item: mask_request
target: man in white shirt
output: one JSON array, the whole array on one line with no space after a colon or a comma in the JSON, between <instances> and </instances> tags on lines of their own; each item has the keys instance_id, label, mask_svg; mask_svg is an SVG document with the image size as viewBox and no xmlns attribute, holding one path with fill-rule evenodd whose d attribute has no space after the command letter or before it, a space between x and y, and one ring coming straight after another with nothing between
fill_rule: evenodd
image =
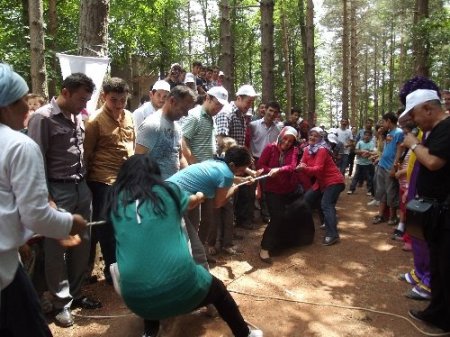
<instances>
[{"instance_id":1,"label":"man in white shirt","mask_svg":"<svg viewBox=\"0 0 450 337\"><path fill-rule=\"evenodd\" d=\"M340 159L337 164L341 172L345 177L345 172L348 165L348 161L351 148L353 141L353 136L351 131L349 128L349 120L346 118L341 118L341 126L335 130L339 141L343 143L344 145L342 152L340 154Z\"/></svg>"},{"instance_id":2,"label":"man in white shirt","mask_svg":"<svg viewBox=\"0 0 450 337\"><path fill-rule=\"evenodd\" d=\"M23 134L17 131L23 128L23 123L28 110L28 106L25 98L28 91L28 87L25 81L7 65L0 63L0 145L0 198L1 202L0 209L0 291L0 336L28 336L37 337L52 336L42 312L37 295L30 281L19 262L18 248L26 242L35 232L49 237L62 239L72 235L71 239L60 244L78 244L80 238L75 236L86 229L86 222L81 216L59 211L51 207L48 202L48 194L43 159L38 145L32 140Z\"/></svg>"},{"instance_id":3,"label":"man in white shirt","mask_svg":"<svg viewBox=\"0 0 450 337\"><path fill-rule=\"evenodd\" d=\"M274 121L279 117L281 109L279 103L274 101L266 104L263 118L252 121L249 125L250 131L250 146L252 155L255 160L255 166L257 162L264 148L269 144L275 142L281 130L279 126ZM264 181L260 183L261 191L262 189L260 204L262 222L268 223L270 217L265 200L264 191ZM255 192L250 195L253 200L255 197ZM256 188L256 183L251 187Z\"/></svg>"},{"instance_id":4,"label":"man in white shirt","mask_svg":"<svg viewBox=\"0 0 450 337\"><path fill-rule=\"evenodd\" d=\"M136 133L139 127L145 119L163 106L168 96L170 91L170 87L169 83L164 80L157 80L153 86L151 91L149 93L150 101L145 103L133 112L133 120Z\"/></svg>"}]
</instances>

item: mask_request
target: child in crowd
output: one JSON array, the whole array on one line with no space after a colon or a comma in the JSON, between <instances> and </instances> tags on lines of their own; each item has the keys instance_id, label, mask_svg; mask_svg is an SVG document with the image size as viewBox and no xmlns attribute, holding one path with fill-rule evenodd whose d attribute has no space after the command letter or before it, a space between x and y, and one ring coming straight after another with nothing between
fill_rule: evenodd
<instances>
[{"instance_id":1,"label":"child in crowd","mask_svg":"<svg viewBox=\"0 0 450 337\"><path fill-rule=\"evenodd\" d=\"M356 160L356 170L349 189L346 194L354 194L358 181L367 181L367 195L373 195L373 181L374 167L372 162L369 158L375 154L375 144L371 141L372 137L372 133L370 130L366 130L363 135L363 139L358 141L355 148Z\"/></svg>"},{"instance_id":2,"label":"child in crowd","mask_svg":"<svg viewBox=\"0 0 450 337\"><path fill-rule=\"evenodd\" d=\"M40 95L36 94L30 93L25 98L28 105L28 113L26 116L24 123L24 128L27 129L29 119L34 112L41 107L46 104L46 101L44 97Z\"/></svg>"}]
</instances>

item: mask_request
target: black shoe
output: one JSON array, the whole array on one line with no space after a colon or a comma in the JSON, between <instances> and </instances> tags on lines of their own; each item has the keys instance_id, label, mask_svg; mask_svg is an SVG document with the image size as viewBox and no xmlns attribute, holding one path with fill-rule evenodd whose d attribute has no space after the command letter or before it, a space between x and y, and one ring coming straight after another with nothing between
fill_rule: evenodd
<instances>
[{"instance_id":1,"label":"black shoe","mask_svg":"<svg viewBox=\"0 0 450 337\"><path fill-rule=\"evenodd\" d=\"M69 327L73 325L74 323L73 317L69 308L63 308L62 310L58 312L55 316L55 322L58 326L65 327Z\"/></svg>"},{"instance_id":2,"label":"black shoe","mask_svg":"<svg viewBox=\"0 0 450 337\"><path fill-rule=\"evenodd\" d=\"M324 238L322 244L326 246L329 246L334 244L338 242L339 240L339 238L337 237L331 237L327 236L325 237Z\"/></svg>"},{"instance_id":3,"label":"black shoe","mask_svg":"<svg viewBox=\"0 0 450 337\"><path fill-rule=\"evenodd\" d=\"M243 228L243 229L252 230L257 229L257 225L256 225L252 223L243 223L239 224L236 224L236 227Z\"/></svg>"},{"instance_id":4,"label":"black shoe","mask_svg":"<svg viewBox=\"0 0 450 337\"><path fill-rule=\"evenodd\" d=\"M78 307L84 309L94 309L101 308L102 306L101 302L89 298L85 296L83 296L77 299L74 299L72 305L74 308Z\"/></svg>"},{"instance_id":5,"label":"black shoe","mask_svg":"<svg viewBox=\"0 0 450 337\"><path fill-rule=\"evenodd\" d=\"M266 257L262 257L261 254L261 252L258 254L261 261L270 265L274 263L273 262L270 256Z\"/></svg>"},{"instance_id":6,"label":"black shoe","mask_svg":"<svg viewBox=\"0 0 450 337\"><path fill-rule=\"evenodd\" d=\"M412 318L416 320L421 322L428 323L423 316L421 311L412 309L408 311L408 315Z\"/></svg>"}]
</instances>

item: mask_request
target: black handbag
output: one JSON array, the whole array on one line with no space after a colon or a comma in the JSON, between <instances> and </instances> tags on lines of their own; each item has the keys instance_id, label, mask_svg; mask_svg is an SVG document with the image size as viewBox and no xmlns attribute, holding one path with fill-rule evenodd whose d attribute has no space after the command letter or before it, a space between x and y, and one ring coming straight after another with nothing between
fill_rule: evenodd
<instances>
[{"instance_id":1,"label":"black handbag","mask_svg":"<svg viewBox=\"0 0 450 337\"><path fill-rule=\"evenodd\" d=\"M436 211L438 205L436 201L432 200L422 199L412 199L407 203L406 208L406 232L413 237L424 240L426 240L432 230L434 226Z\"/></svg>"}]
</instances>

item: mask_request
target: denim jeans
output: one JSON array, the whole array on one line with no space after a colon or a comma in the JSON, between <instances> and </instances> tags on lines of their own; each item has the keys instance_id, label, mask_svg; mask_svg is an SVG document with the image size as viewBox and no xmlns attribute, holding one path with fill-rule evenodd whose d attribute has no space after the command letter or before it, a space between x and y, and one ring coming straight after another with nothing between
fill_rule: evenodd
<instances>
[{"instance_id":1,"label":"denim jeans","mask_svg":"<svg viewBox=\"0 0 450 337\"><path fill-rule=\"evenodd\" d=\"M324 189L323 193L319 190L315 190L309 189L305 194L305 200L310 206L314 205L315 201L322 196L321 201L321 207L324 217L324 223L326 228L326 232L325 236L332 237L339 237L337 229L337 222L336 211L335 207L339 196L341 192L345 189L345 184L342 183L338 184L331 185Z\"/></svg>"},{"instance_id":2,"label":"denim jeans","mask_svg":"<svg viewBox=\"0 0 450 337\"><path fill-rule=\"evenodd\" d=\"M354 191L355 191L358 182L359 182L366 180L367 182L367 191L373 194L374 193L373 184L374 167L372 164L366 165L361 165L357 164L356 167L356 171L351 183L349 190Z\"/></svg>"},{"instance_id":3,"label":"denim jeans","mask_svg":"<svg viewBox=\"0 0 450 337\"><path fill-rule=\"evenodd\" d=\"M341 158L339 162L338 163L338 167L341 173L345 176L345 172L348 165L349 158L349 154L341 154Z\"/></svg>"}]
</instances>

